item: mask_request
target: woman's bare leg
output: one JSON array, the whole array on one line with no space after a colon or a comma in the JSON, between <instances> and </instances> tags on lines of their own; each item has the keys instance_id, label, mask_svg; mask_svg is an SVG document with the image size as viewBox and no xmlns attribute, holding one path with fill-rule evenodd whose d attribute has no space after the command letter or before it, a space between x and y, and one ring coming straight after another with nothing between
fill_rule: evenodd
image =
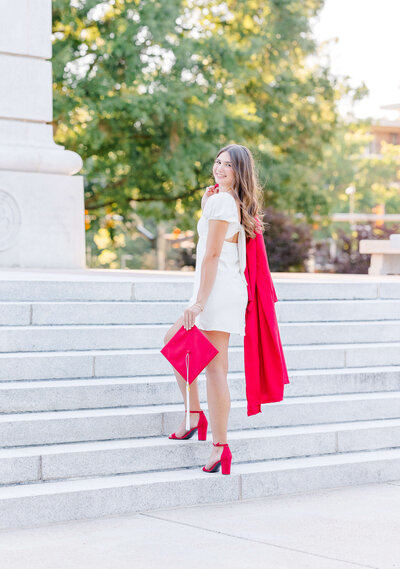
<instances>
[{"instance_id":1,"label":"woman's bare leg","mask_svg":"<svg viewBox=\"0 0 400 569\"><path fill-rule=\"evenodd\" d=\"M230 334L226 332L201 330L219 351L219 352L208 365L206 369L208 406L210 422L213 438L213 442L227 443L227 432L229 415L231 406L229 389L227 380L228 364L228 350ZM209 469L214 463L220 459L224 447L214 447L213 445L211 454L205 468Z\"/></svg>"},{"instance_id":2,"label":"woman's bare leg","mask_svg":"<svg viewBox=\"0 0 400 569\"><path fill-rule=\"evenodd\" d=\"M198 387L198 377L190 385L189 400L190 406L190 410L199 410L201 409L200 405ZM182 315L167 332L164 338L164 344L166 344L179 329L183 324L183 319ZM185 410L187 409L186 402L186 380L173 368L174 373L176 377L178 385L182 394L183 399L185 406ZM181 423L175 432L176 436L181 437L187 432L185 425L186 421L186 413ZM199 418L199 413L190 413L190 424L191 428L197 426Z\"/></svg>"}]
</instances>

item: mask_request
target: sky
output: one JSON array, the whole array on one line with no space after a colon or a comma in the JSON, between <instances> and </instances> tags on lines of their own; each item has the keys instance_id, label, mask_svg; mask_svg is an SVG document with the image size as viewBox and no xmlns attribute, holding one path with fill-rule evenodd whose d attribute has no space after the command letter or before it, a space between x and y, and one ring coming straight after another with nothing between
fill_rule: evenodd
<instances>
[{"instance_id":1,"label":"sky","mask_svg":"<svg viewBox=\"0 0 400 569\"><path fill-rule=\"evenodd\" d=\"M380 109L381 105L400 103L400 49L399 44L400 0L325 0L325 5L313 27L313 31L318 42L337 38L338 42L333 42L326 48L329 54L333 74L341 76L348 75L351 79L351 85L356 86L364 82L370 91L370 95L354 106L355 116L362 118L370 117L395 119L399 117L399 112ZM342 105L340 109L342 113L346 113L348 106Z\"/></svg>"}]
</instances>

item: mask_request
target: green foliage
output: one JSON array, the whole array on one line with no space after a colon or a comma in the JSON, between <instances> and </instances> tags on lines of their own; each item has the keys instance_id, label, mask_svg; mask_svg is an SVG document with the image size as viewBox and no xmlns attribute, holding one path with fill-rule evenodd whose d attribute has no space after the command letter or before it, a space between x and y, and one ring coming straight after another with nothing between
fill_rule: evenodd
<instances>
[{"instance_id":1,"label":"green foliage","mask_svg":"<svg viewBox=\"0 0 400 569\"><path fill-rule=\"evenodd\" d=\"M153 269L156 264L156 260L155 243L147 239L137 231L135 222L128 221L121 219L119 215L106 214L100 221L99 228L91 227L86 234L86 241L88 245L87 265L92 268L103 268L118 269L124 266L131 269ZM157 234L157 226L148 219L146 228L154 234Z\"/></svg>"},{"instance_id":2,"label":"green foliage","mask_svg":"<svg viewBox=\"0 0 400 569\"><path fill-rule=\"evenodd\" d=\"M368 152L368 148L373 139L373 135L369 134L371 127L370 121L342 122L336 130L329 145L324 146L324 158L315 170L314 175L319 180L329 207L329 212L349 212L349 196L344 192L350 185L354 185L356 189L354 197L354 211L368 213L378 204L386 204L386 213L397 213L400 209L400 172L399 168L400 158L400 146L382 142L381 155L375 155Z\"/></svg>"},{"instance_id":3,"label":"green foliage","mask_svg":"<svg viewBox=\"0 0 400 569\"><path fill-rule=\"evenodd\" d=\"M358 209L361 211L371 211L373 207L380 203L385 204L385 209L386 213L398 213L400 210L400 146L382 142L382 146L380 155L367 156L361 156L355 176L355 183L357 190L356 194Z\"/></svg>"},{"instance_id":4,"label":"green foliage","mask_svg":"<svg viewBox=\"0 0 400 569\"><path fill-rule=\"evenodd\" d=\"M78 152L84 159L86 208L95 216L91 227L98 227L105 212L119 214L128 219L133 208L140 216L171 220L183 229L193 228L193 215L199 209L201 189L209 184L213 158L219 147L231 141L245 144L253 150L259 165L261 182L266 184L265 203L287 211L303 211L309 219L314 211L327 212L329 205L315 170L323 158L325 145L329 144L338 122L335 105L342 92L328 70L311 59L317 50L308 24L323 6L322 0L176 0L53 0L54 64L54 125L56 141Z\"/></svg>"}]
</instances>

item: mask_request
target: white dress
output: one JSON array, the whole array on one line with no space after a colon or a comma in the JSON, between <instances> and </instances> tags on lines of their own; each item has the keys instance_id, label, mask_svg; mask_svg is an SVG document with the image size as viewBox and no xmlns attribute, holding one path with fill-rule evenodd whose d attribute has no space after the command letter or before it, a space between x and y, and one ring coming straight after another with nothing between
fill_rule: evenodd
<instances>
[{"instance_id":1,"label":"white dress","mask_svg":"<svg viewBox=\"0 0 400 569\"><path fill-rule=\"evenodd\" d=\"M201 265L205 254L208 231L208 221L214 219L229 221L228 228L218 262L217 272L213 286L203 310L196 316L195 324L199 329L208 330L216 330L245 335L245 316L248 300L247 283L244 273L246 265L246 237L244 228L239 221L235 198L229 192L220 192L210 196L205 205L202 215L197 224L199 238L196 250L196 261L194 285L192 295L187 306L188 307L196 302L201 278ZM239 231L238 243L225 241L232 237Z\"/></svg>"}]
</instances>

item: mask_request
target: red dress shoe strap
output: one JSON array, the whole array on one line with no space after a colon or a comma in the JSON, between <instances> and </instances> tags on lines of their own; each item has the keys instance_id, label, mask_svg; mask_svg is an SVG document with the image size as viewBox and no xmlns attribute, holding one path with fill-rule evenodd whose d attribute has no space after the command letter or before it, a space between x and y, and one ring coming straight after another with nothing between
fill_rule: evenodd
<instances>
[{"instance_id":1,"label":"red dress shoe strap","mask_svg":"<svg viewBox=\"0 0 400 569\"><path fill-rule=\"evenodd\" d=\"M197 429L198 439L200 441L205 441L207 437L207 433L208 423L207 419L203 411L199 411L200 414L197 426L192 428L183 435L184 436L179 437L173 432L169 437L169 439L179 439L177 440L190 439L194 435Z\"/></svg>"},{"instance_id":2,"label":"red dress shoe strap","mask_svg":"<svg viewBox=\"0 0 400 569\"><path fill-rule=\"evenodd\" d=\"M229 475L231 470L232 454L230 449L228 443L213 443L214 446L220 446L224 447L221 456L221 458L217 461L208 469L204 466L202 471L209 472L217 472L221 466L222 474Z\"/></svg>"}]
</instances>

